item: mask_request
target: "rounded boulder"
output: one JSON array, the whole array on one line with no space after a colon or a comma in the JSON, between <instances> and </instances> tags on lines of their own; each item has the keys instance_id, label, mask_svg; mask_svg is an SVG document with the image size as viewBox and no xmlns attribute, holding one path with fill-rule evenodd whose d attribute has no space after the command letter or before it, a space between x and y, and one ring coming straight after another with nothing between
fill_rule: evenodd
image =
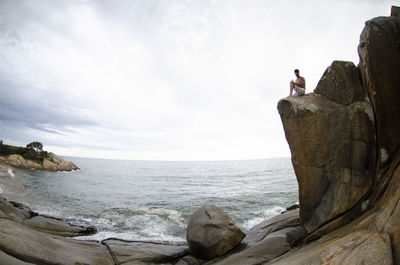
<instances>
[{"instance_id":1,"label":"rounded boulder","mask_svg":"<svg viewBox=\"0 0 400 265\"><path fill-rule=\"evenodd\" d=\"M227 214L214 205L208 204L199 209L190 217L187 229L187 240L190 252L194 256L203 259L210 259L222 255L239 244L245 236L245 234L234 222Z\"/></svg>"}]
</instances>

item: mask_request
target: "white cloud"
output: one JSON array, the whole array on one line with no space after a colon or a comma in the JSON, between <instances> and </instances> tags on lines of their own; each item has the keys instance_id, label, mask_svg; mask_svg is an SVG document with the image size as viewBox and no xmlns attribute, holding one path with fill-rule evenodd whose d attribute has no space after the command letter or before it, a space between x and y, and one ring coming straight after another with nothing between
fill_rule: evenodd
<instances>
[{"instance_id":1,"label":"white cloud","mask_svg":"<svg viewBox=\"0 0 400 265\"><path fill-rule=\"evenodd\" d=\"M50 149L62 155L116 158L176 160L261 158L290 155L276 106L278 100L288 94L288 83L293 77L293 68L299 68L307 80L308 92L312 91L325 69L334 59L349 60L358 63L357 45L364 21L378 15L388 15L391 1L367 1L361 5L356 1L303 1L217 0L195 1L183 0L149 1L71 1L59 3L43 1L4 1L0 3L0 81L7 99L2 100L4 108L0 113L4 140L24 144L33 140L40 140ZM11 132L22 129L17 135Z\"/></svg>"}]
</instances>

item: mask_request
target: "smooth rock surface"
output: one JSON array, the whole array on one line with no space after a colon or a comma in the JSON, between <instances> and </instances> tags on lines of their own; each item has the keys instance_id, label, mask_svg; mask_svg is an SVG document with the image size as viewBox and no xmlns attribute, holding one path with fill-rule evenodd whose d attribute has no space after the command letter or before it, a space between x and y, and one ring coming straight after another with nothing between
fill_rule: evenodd
<instances>
[{"instance_id":1,"label":"smooth rock surface","mask_svg":"<svg viewBox=\"0 0 400 265\"><path fill-rule=\"evenodd\" d=\"M118 264L145 264L166 263L175 262L184 256L188 254L188 249L186 245L162 244L130 241L126 241L114 239L111 239L101 242L106 245L111 252L113 256L116 260Z\"/></svg>"},{"instance_id":2,"label":"smooth rock surface","mask_svg":"<svg viewBox=\"0 0 400 265\"><path fill-rule=\"evenodd\" d=\"M292 228L287 228L285 229L279 230L271 233L266 236L263 240L240 252L232 255L222 260L215 262L211 261L205 265L255 265L264 263L270 261L288 251L291 247L286 240L286 233Z\"/></svg>"},{"instance_id":3,"label":"smooth rock surface","mask_svg":"<svg viewBox=\"0 0 400 265\"><path fill-rule=\"evenodd\" d=\"M22 213L9 202L2 196L0 194L0 218L2 218L12 220L16 222L21 223L26 219L26 216Z\"/></svg>"},{"instance_id":4,"label":"smooth rock surface","mask_svg":"<svg viewBox=\"0 0 400 265\"><path fill-rule=\"evenodd\" d=\"M272 261L266 264L285 265L318 265L322 264L337 265L375 264L385 265L383 264L393 265L389 235L385 234L376 233L365 230L350 233L339 237L322 238L305 247L293 250L279 258Z\"/></svg>"},{"instance_id":5,"label":"smooth rock surface","mask_svg":"<svg viewBox=\"0 0 400 265\"><path fill-rule=\"evenodd\" d=\"M187 240L191 255L204 259L210 259L222 255L236 246L241 242L245 235L228 215L214 205L209 204L195 211L193 215L190 217L187 229Z\"/></svg>"},{"instance_id":6,"label":"smooth rock surface","mask_svg":"<svg viewBox=\"0 0 400 265\"><path fill-rule=\"evenodd\" d=\"M345 212L356 205L359 200L366 194L373 182L375 154L375 130L372 106L366 101L357 101L349 105L340 104L318 94L311 93L302 97L295 98L291 97L280 100L278 106L285 132L285 135L290 147L292 155L292 162L299 185L300 219L306 229L310 233L328 221ZM325 94L331 90L323 90ZM330 75L334 75L332 68Z\"/></svg>"},{"instance_id":7,"label":"smooth rock surface","mask_svg":"<svg viewBox=\"0 0 400 265\"><path fill-rule=\"evenodd\" d=\"M67 237L71 237L87 235L93 234L96 232L96 228L92 227L85 227L73 225L69 224L69 223L59 219L39 215L25 220L24 224L33 229L51 234L56 235Z\"/></svg>"},{"instance_id":8,"label":"smooth rock surface","mask_svg":"<svg viewBox=\"0 0 400 265\"><path fill-rule=\"evenodd\" d=\"M300 225L299 214L299 210L289 211L266 220L260 223L253 227L248 231L246 236L242 242L248 246L252 246L261 241L269 234L282 229L290 227L295 227Z\"/></svg>"},{"instance_id":9,"label":"smooth rock surface","mask_svg":"<svg viewBox=\"0 0 400 265\"><path fill-rule=\"evenodd\" d=\"M358 49L360 60L359 66L361 70L363 81L368 92L374 109L377 121L377 130L379 161L378 168L383 168L392 161L393 157L400 151L400 114L400 106L399 102L400 96L400 90L399 86L400 82L400 17L394 16L390 17L380 17L367 21L360 37L360 43Z\"/></svg>"},{"instance_id":10,"label":"smooth rock surface","mask_svg":"<svg viewBox=\"0 0 400 265\"><path fill-rule=\"evenodd\" d=\"M0 250L0 265L35 265L32 263L28 263L17 259L11 256L10 256L6 253Z\"/></svg>"},{"instance_id":11,"label":"smooth rock surface","mask_svg":"<svg viewBox=\"0 0 400 265\"><path fill-rule=\"evenodd\" d=\"M101 265L110 264L114 264L112 257L105 248L99 244L95 243L75 240L47 234L30 229L23 225L7 219L0 219L0 249L9 255L23 261L38 264L96 264Z\"/></svg>"}]
</instances>

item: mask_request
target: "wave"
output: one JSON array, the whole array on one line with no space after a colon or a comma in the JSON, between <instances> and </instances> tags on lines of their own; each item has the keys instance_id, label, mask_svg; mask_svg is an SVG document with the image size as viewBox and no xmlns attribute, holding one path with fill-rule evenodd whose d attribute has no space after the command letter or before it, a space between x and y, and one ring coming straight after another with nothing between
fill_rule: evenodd
<instances>
[{"instance_id":1,"label":"wave","mask_svg":"<svg viewBox=\"0 0 400 265\"><path fill-rule=\"evenodd\" d=\"M15 176L15 175L10 167L7 172L13 179Z\"/></svg>"},{"instance_id":2,"label":"wave","mask_svg":"<svg viewBox=\"0 0 400 265\"><path fill-rule=\"evenodd\" d=\"M172 220L180 226L184 226L184 219L181 214L181 213L176 210L163 208L158 208L138 207L113 207L110 209L115 210L127 210L135 212L140 212L148 214L161 215L165 215L169 218L168 219Z\"/></svg>"},{"instance_id":3,"label":"wave","mask_svg":"<svg viewBox=\"0 0 400 265\"><path fill-rule=\"evenodd\" d=\"M255 226L265 220L271 218L280 214L286 210L286 209L280 206L274 206L274 207L263 210L256 213L257 217L247 220L245 220L242 224L238 224L246 231L248 231Z\"/></svg>"}]
</instances>

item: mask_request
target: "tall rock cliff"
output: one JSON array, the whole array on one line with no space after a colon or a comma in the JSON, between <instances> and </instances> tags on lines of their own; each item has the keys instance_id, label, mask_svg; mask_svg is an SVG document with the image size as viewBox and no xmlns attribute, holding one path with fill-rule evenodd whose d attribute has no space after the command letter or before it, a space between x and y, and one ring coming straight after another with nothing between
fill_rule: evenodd
<instances>
[{"instance_id":1,"label":"tall rock cliff","mask_svg":"<svg viewBox=\"0 0 400 265\"><path fill-rule=\"evenodd\" d=\"M314 92L303 97L290 97L281 100L277 106L282 119L286 135L292 154L292 161L299 185L300 218L308 232L312 232L322 225L345 213L356 206L371 187L373 183L373 175L375 163L375 122L372 107L362 85L358 68L351 62L334 61L327 69L323 75Z\"/></svg>"},{"instance_id":2,"label":"tall rock cliff","mask_svg":"<svg viewBox=\"0 0 400 265\"><path fill-rule=\"evenodd\" d=\"M323 75L314 92L303 97L282 99L277 105L292 154L292 161L299 184L300 219L309 234L303 244L267 264L400 264L400 92L400 17L392 10L392 17L379 17L366 22L358 48L360 63L358 67L348 62L334 61Z\"/></svg>"}]
</instances>

